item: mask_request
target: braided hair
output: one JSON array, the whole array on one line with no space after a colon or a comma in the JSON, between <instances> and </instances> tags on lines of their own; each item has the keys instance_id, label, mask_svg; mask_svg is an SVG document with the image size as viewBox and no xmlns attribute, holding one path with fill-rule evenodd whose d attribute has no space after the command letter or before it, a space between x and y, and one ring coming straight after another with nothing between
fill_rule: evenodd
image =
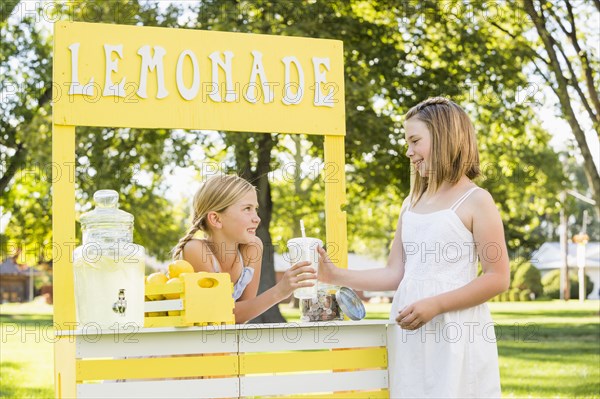
<instances>
[{"instance_id":1,"label":"braided hair","mask_svg":"<svg viewBox=\"0 0 600 399\"><path fill-rule=\"evenodd\" d=\"M255 189L253 185L241 177L234 175L216 175L209 178L198 190L194 196L192 207L191 225L184 236L180 239L177 245L173 248L172 253L173 259L177 259L181 257L185 246L195 235L199 231L210 233L208 224L206 218L209 212L222 212L235 203L245 195Z\"/></svg>"}]
</instances>

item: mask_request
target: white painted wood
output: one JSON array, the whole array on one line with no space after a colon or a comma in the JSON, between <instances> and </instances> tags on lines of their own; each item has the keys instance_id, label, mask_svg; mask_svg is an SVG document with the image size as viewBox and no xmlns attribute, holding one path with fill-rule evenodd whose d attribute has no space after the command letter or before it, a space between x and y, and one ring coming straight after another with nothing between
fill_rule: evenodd
<instances>
[{"instance_id":1,"label":"white painted wood","mask_svg":"<svg viewBox=\"0 0 600 399\"><path fill-rule=\"evenodd\" d=\"M145 302L144 305L144 312L168 311L169 310L182 310L184 309L183 305L183 301L180 299L174 299L170 300L165 300Z\"/></svg>"},{"instance_id":2,"label":"white painted wood","mask_svg":"<svg viewBox=\"0 0 600 399\"><path fill-rule=\"evenodd\" d=\"M156 356L176 355L202 353L234 353L238 352L237 335L235 330L220 329L216 327L212 329L207 329L187 331L160 332L152 334L116 334L111 335L105 334L94 336L78 336L76 344L76 357L82 359L104 357L117 357Z\"/></svg>"},{"instance_id":3,"label":"white painted wood","mask_svg":"<svg viewBox=\"0 0 600 399\"><path fill-rule=\"evenodd\" d=\"M132 382L128 381L122 382L109 382L93 384L77 384L77 399L94 398L163 398L167 399L178 398L224 398L239 397L239 382L238 378L221 378L216 379L175 380L145 381Z\"/></svg>"},{"instance_id":4,"label":"white painted wood","mask_svg":"<svg viewBox=\"0 0 600 399\"><path fill-rule=\"evenodd\" d=\"M288 395L308 393L330 392L354 390L371 390L388 388L388 375L387 370L371 370L365 371L326 373L298 374L272 375L267 375L244 377L240 377L240 396L281 395Z\"/></svg>"},{"instance_id":5,"label":"white painted wood","mask_svg":"<svg viewBox=\"0 0 600 399\"><path fill-rule=\"evenodd\" d=\"M331 324L307 327L265 328L256 329L248 327L239 329L239 352L268 352L292 350L308 350L342 348L377 347L387 346L386 325L348 325L340 326Z\"/></svg>"},{"instance_id":6,"label":"white painted wood","mask_svg":"<svg viewBox=\"0 0 600 399\"><path fill-rule=\"evenodd\" d=\"M359 321L341 321L290 323L258 324L228 325L217 326L219 328L233 330L252 328L253 329L292 328L303 328L307 327L311 328L325 326L337 325L341 327L350 326L363 326L367 325L378 326L386 326L390 324L389 320L363 320ZM186 328L189 331L196 330L200 330L214 327L210 326L206 327L192 326L187 327L163 327L141 328L138 333L151 333L162 332L181 331ZM55 330L55 335L60 336L83 335L90 334L90 330L81 329L76 323L71 330ZM112 334L115 333L110 330L102 330L101 333ZM97 335L98 331L94 329L91 335Z\"/></svg>"}]
</instances>

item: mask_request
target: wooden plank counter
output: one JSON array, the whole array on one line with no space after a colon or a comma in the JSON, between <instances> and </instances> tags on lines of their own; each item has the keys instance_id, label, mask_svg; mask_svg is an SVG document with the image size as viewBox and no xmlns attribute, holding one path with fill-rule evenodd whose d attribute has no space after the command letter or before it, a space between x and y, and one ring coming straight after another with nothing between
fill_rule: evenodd
<instances>
[{"instance_id":1,"label":"wooden plank counter","mask_svg":"<svg viewBox=\"0 0 600 399\"><path fill-rule=\"evenodd\" d=\"M349 321L301 323L225 325L221 326L142 328L136 331L116 331L93 328L56 332L58 336L66 338L75 344L77 398L125 397L130 398L210 398L253 397L388 398L387 320L367 320L358 322Z\"/></svg>"}]
</instances>

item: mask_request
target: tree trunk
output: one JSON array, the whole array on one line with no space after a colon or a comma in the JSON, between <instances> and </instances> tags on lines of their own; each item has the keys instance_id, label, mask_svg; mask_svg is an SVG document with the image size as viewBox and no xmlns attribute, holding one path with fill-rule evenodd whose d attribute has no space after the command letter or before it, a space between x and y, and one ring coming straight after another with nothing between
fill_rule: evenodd
<instances>
[{"instance_id":1,"label":"tree trunk","mask_svg":"<svg viewBox=\"0 0 600 399\"><path fill-rule=\"evenodd\" d=\"M271 154L275 141L271 134L262 134L258 136L257 145L258 160L255 170L252 174L252 179L258 191L259 215L261 222L257 230L257 234L264 244L263 256L261 270L261 277L259 287L259 294L274 286L276 283L275 279L274 258L274 246L269 230L273 206L269 178L268 174L270 170ZM275 305L262 314L250 321L250 323L281 323L286 321L279 311L278 304Z\"/></svg>"},{"instance_id":2,"label":"tree trunk","mask_svg":"<svg viewBox=\"0 0 600 399\"><path fill-rule=\"evenodd\" d=\"M5 170L1 170L3 175L0 178L0 195L4 194L8 187L9 183L14 176L17 172L25 163L26 158L27 154L27 150L21 142L17 147L15 154L11 158L11 160Z\"/></svg>"}]
</instances>

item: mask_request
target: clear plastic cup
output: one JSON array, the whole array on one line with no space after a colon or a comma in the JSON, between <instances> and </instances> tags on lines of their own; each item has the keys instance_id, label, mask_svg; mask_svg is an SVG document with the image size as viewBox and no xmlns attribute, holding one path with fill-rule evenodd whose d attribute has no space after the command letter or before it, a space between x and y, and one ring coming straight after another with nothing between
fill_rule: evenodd
<instances>
[{"instance_id":1,"label":"clear plastic cup","mask_svg":"<svg viewBox=\"0 0 600 399\"><path fill-rule=\"evenodd\" d=\"M295 264L302 261L310 261L313 269L318 273L319 259L318 247L322 247L323 245L322 241L316 238L308 237L301 237L299 238L293 238L287 242L287 246L291 265ZM317 279L314 280L306 280L314 283L315 285L311 287L305 287L299 288L294 291L294 297L301 299L317 297Z\"/></svg>"}]
</instances>

